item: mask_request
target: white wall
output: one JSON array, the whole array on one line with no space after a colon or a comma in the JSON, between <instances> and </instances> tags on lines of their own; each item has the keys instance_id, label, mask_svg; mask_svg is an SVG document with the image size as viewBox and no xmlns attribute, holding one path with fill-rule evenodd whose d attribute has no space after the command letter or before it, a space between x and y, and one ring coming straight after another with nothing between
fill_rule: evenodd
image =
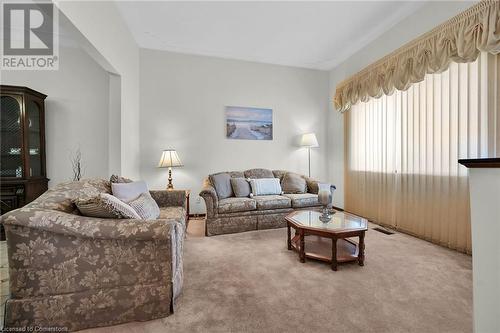
<instances>
[{"instance_id":1,"label":"white wall","mask_svg":"<svg viewBox=\"0 0 500 333\"><path fill-rule=\"evenodd\" d=\"M167 170L156 168L162 150L171 147L177 150L185 166L173 170L175 188L188 188L192 190L191 202L192 213L204 212L204 204L197 201L203 178L214 171L243 170L256 167L275 169L285 169L307 174L307 151L297 146L297 139L301 133L316 131L320 146L312 151L312 176L321 179L326 179L326 124L328 108L328 72L214 58L140 49L140 81L141 101L140 128L141 138L140 159L141 175L149 184L151 188L165 188L167 180ZM224 108L228 105L273 108L274 139L270 141L230 140L225 138L225 121Z\"/></svg>"},{"instance_id":2,"label":"white wall","mask_svg":"<svg viewBox=\"0 0 500 333\"><path fill-rule=\"evenodd\" d=\"M471 213L473 280L474 332L500 332L500 246L497 239L500 234L500 226L498 222L500 211L499 201L500 193L500 168L477 168L471 167L469 171Z\"/></svg>"},{"instance_id":3,"label":"white wall","mask_svg":"<svg viewBox=\"0 0 500 333\"><path fill-rule=\"evenodd\" d=\"M48 95L45 106L46 127L47 175L50 180L49 186L72 179L72 171L70 157L79 146L81 150L85 177L109 177L108 172L108 106L109 84L108 73L104 70L82 50L78 48L60 48L60 58L59 71L2 71L1 84L26 86Z\"/></svg>"},{"instance_id":4,"label":"white wall","mask_svg":"<svg viewBox=\"0 0 500 333\"><path fill-rule=\"evenodd\" d=\"M391 29L338 66L330 72L330 101L333 100L337 84L355 73L410 41L470 7L475 2L467 1L430 1L413 14L397 24ZM336 205L344 208L344 135L343 116L335 110L331 102L328 123L328 162L329 180L337 186Z\"/></svg>"},{"instance_id":5,"label":"white wall","mask_svg":"<svg viewBox=\"0 0 500 333\"><path fill-rule=\"evenodd\" d=\"M91 4L87 1L61 1L53 0L63 13L90 43L95 50L91 55L106 69L120 76L121 80L121 112L120 117L121 127L120 131L121 139L121 173L136 179L140 178L139 167L139 50L132 35L127 27L114 3L110 1L92 2ZM105 66L109 64L115 71Z\"/></svg>"},{"instance_id":6,"label":"white wall","mask_svg":"<svg viewBox=\"0 0 500 333\"><path fill-rule=\"evenodd\" d=\"M114 174L118 175L122 175L121 166L121 80L120 76L109 73L109 105L108 120L109 124L108 129L108 174L110 175Z\"/></svg>"}]
</instances>

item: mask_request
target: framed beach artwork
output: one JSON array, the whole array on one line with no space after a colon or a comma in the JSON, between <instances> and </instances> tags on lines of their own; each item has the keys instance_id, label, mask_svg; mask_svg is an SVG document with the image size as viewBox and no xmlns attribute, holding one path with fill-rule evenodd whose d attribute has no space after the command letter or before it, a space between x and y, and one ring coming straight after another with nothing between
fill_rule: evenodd
<instances>
[{"instance_id":1,"label":"framed beach artwork","mask_svg":"<svg viewBox=\"0 0 500 333\"><path fill-rule=\"evenodd\" d=\"M273 140L273 122L272 109L247 107L226 106L225 110L226 122L226 137L230 139L257 140Z\"/></svg>"}]
</instances>

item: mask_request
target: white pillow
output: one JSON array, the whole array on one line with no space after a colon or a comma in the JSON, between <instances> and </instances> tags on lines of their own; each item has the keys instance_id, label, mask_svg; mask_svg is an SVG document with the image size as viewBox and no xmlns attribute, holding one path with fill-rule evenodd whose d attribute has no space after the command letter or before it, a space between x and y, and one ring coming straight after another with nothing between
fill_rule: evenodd
<instances>
[{"instance_id":1,"label":"white pillow","mask_svg":"<svg viewBox=\"0 0 500 333\"><path fill-rule=\"evenodd\" d=\"M147 220L153 220L158 218L160 214L160 209L155 200L151 197L150 193L142 193L138 198L128 203L137 213L142 219Z\"/></svg>"},{"instance_id":2,"label":"white pillow","mask_svg":"<svg viewBox=\"0 0 500 333\"><path fill-rule=\"evenodd\" d=\"M280 178L263 178L261 179L249 179L252 190L252 195L277 195L282 194L282 189L280 183Z\"/></svg>"},{"instance_id":3,"label":"white pillow","mask_svg":"<svg viewBox=\"0 0 500 333\"><path fill-rule=\"evenodd\" d=\"M120 214L123 218L136 219L141 219L141 216L129 205L119 200L115 197L109 194L105 193L101 193L100 196L111 209L115 212Z\"/></svg>"},{"instance_id":4,"label":"white pillow","mask_svg":"<svg viewBox=\"0 0 500 333\"><path fill-rule=\"evenodd\" d=\"M123 183L111 183L112 189L112 194L120 200L127 203L138 198L142 193L149 193L146 183L143 181L135 181L137 182Z\"/></svg>"}]
</instances>

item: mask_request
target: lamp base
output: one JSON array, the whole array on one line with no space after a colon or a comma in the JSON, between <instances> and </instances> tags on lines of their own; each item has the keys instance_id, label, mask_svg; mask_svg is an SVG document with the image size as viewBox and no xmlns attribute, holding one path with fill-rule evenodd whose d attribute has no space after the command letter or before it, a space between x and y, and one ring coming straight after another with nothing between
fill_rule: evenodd
<instances>
[{"instance_id":1,"label":"lamp base","mask_svg":"<svg viewBox=\"0 0 500 333\"><path fill-rule=\"evenodd\" d=\"M169 166L169 173L167 189L169 190L173 190L174 188L172 181L173 180L172 177L172 170Z\"/></svg>"}]
</instances>

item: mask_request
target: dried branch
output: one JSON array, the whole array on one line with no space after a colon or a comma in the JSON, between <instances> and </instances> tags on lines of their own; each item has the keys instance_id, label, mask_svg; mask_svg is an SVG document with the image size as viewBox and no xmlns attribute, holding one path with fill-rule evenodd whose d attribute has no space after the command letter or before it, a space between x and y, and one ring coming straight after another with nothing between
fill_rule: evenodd
<instances>
[{"instance_id":1,"label":"dried branch","mask_svg":"<svg viewBox=\"0 0 500 333\"><path fill-rule=\"evenodd\" d=\"M73 181L79 181L82 177L82 172L83 174L82 168L82 164L81 159L82 161L82 156L80 148L78 148L75 153L75 154L71 156L70 160L71 160L73 175Z\"/></svg>"}]
</instances>

